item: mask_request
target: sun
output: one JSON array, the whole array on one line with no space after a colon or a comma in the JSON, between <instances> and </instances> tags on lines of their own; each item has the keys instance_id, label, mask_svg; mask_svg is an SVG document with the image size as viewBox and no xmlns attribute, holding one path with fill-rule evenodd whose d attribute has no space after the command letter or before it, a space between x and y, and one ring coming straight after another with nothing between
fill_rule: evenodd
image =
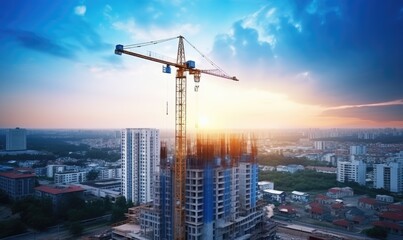
<instances>
[{"instance_id":1,"label":"sun","mask_svg":"<svg viewBox=\"0 0 403 240\"><path fill-rule=\"evenodd\" d=\"M206 116L203 116L199 117L199 119L198 124L200 128L207 128L209 126L210 122L208 117Z\"/></svg>"}]
</instances>

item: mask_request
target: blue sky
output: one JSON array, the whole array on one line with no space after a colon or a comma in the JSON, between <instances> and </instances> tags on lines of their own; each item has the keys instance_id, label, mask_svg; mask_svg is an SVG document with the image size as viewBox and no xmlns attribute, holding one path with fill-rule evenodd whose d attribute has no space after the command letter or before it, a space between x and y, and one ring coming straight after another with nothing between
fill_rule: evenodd
<instances>
[{"instance_id":1,"label":"blue sky","mask_svg":"<svg viewBox=\"0 0 403 240\"><path fill-rule=\"evenodd\" d=\"M173 127L174 91L174 75L163 75L159 64L127 56L118 56L113 53L115 44L132 44L182 35L228 73L242 80L238 83L203 75L199 94L192 93L193 83L189 77L188 120L196 123L201 117L213 127L239 128L252 127L266 128L279 127L403 127L403 1L350 0L320 0L212 1L53 1L49 0L27 1L1 1L0 16L0 114L0 127L57 128L70 128ZM151 47L151 51L174 57L177 43L173 42ZM206 66L190 46L186 46L187 58L194 58L201 68ZM169 104L169 115L165 114L167 100Z\"/></svg>"}]
</instances>

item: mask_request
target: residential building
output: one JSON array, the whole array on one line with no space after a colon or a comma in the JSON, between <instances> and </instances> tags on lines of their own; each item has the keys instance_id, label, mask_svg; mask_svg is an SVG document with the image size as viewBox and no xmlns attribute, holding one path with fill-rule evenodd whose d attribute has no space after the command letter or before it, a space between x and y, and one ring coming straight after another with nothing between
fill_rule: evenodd
<instances>
[{"instance_id":1,"label":"residential building","mask_svg":"<svg viewBox=\"0 0 403 240\"><path fill-rule=\"evenodd\" d=\"M33 174L33 170L25 169L16 169L11 171L5 172L0 172L0 189L6 193L10 199L15 200L19 200L26 197L34 194L35 178L37 177Z\"/></svg>"},{"instance_id":2,"label":"residential building","mask_svg":"<svg viewBox=\"0 0 403 240\"><path fill-rule=\"evenodd\" d=\"M394 198L393 196L385 195L376 195L376 200L383 202L389 203L393 203L394 202Z\"/></svg>"},{"instance_id":3,"label":"residential building","mask_svg":"<svg viewBox=\"0 0 403 240\"><path fill-rule=\"evenodd\" d=\"M146 128L142 129L138 128L130 128L122 130L121 143L122 165L122 195L125 196L128 201L131 201L135 204L146 203L152 201L154 197L155 186L154 182L157 174L159 172L160 158L160 137L159 130Z\"/></svg>"},{"instance_id":4,"label":"residential building","mask_svg":"<svg viewBox=\"0 0 403 240\"><path fill-rule=\"evenodd\" d=\"M309 200L309 194L302 192L296 191L292 191L291 195L291 199L295 201L308 202Z\"/></svg>"},{"instance_id":5,"label":"residential building","mask_svg":"<svg viewBox=\"0 0 403 240\"><path fill-rule=\"evenodd\" d=\"M352 188L348 187L338 188L340 187L332 187L334 188L330 188L326 194L328 197L336 199L354 195L354 192Z\"/></svg>"},{"instance_id":6,"label":"residential building","mask_svg":"<svg viewBox=\"0 0 403 240\"><path fill-rule=\"evenodd\" d=\"M26 129L16 128L14 129L9 129L6 134L6 150L9 151L16 151L27 150L26 133Z\"/></svg>"},{"instance_id":7,"label":"residential building","mask_svg":"<svg viewBox=\"0 0 403 240\"><path fill-rule=\"evenodd\" d=\"M346 182L351 181L356 182L361 185L365 185L366 183L366 164L361 161L355 160L350 161L338 161L337 166L337 181L340 182Z\"/></svg>"},{"instance_id":8,"label":"residential building","mask_svg":"<svg viewBox=\"0 0 403 240\"><path fill-rule=\"evenodd\" d=\"M188 150L185 189L185 226L184 239L257 239L261 236L263 240L274 231L264 232L263 210L257 199L258 187L258 165L256 159L256 146L252 144L250 151L246 152L247 146L246 140L237 138L204 139L200 137ZM172 168L173 158L167 157L165 145L161 151L161 170L155 181L156 188L155 199L152 205L141 207L139 217L139 231L128 234L123 231L124 227L117 228L116 234L134 239L173 239L174 222L173 211L174 196L173 187L174 182Z\"/></svg>"},{"instance_id":9,"label":"residential building","mask_svg":"<svg viewBox=\"0 0 403 240\"><path fill-rule=\"evenodd\" d=\"M360 146L350 146L350 155L365 155L367 153L367 149L366 146L362 145L358 145Z\"/></svg>"},{"instance_id":10,"label":"residential building","mask_svg":"<svg viewBox=\"0 0 403 240\"><path fill-rule=\"evenodd\" d=\"M280 203L285 202L286 194L284 191L274 190L267 189L269 190L263 190L263 199L267 201L272 201Z\"/></svg>"},{"instance_id":11,"label":"residential building","mask_svg":"<svg viewBox=\"0 0 403 240\"><path fill-rule=\"evenodd\" d=\"M78 186L71 185L69 186L53 186L43 185L35 188L35 195L40 198L50 198L52 202L53 208L56 210L63 210L61 209L64 205L71 197L75 197L82 198L84 193L85 189Z\"/></svg>"},{"instance_id":12,"label":"residential building","mask_svg":"<svg viewBox=\"0 0 403 240\"><path fill-rule=\"evenodd\" d=\"M85 171L82 171L78 172L63 172L55 173L54 176L54 183L57 184L71 184L85 182L87 173Z\"/></svg>"},{"instance_id":13,"label":"residential building","mask_svg":"<svg viewBox=\"0 0 403 240\"><path fill-rule=\"evenodd\" d=\"M402 161L399 161L395 162L391 162L383 164L375 164L374 167L374 188L382 188L391 192L399 193L403 193L403 163Z\"/></svg>"}]
</instances>

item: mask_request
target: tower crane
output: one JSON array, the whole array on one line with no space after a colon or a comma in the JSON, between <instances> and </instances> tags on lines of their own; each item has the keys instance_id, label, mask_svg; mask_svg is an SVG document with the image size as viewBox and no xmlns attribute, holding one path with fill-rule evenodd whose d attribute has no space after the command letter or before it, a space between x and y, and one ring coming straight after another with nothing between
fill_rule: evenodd
<instances>
[{"instance_id":1,"label":"tower crane","mask_svg":"<svg viewBox=\"0 0 403 240\"><path fill-rule=\"evenodd\" d=\"M230 76L205 56L186 39L181 35L176 37L130 45L116 45L115 54L120 55L125 54L144 59L164 64L163 69L163 73L171 73L171 66L176 67L175 102L175 146L174 175L173 183L174 197L173 201L174 207L174 239L185 239L185 201L186 155L186 94L187 88L186 73L193 75L195 84L195 92L198 88L201 74L206 74L235 81L240 81L234 76ZM150 53L147 55L131 51L129 49L137 48L169 41L175 39L179 39L176 62L168 60ZM196 68L195 62L191 60L187 61L185 57L184 40L192 47L215 68L204 70Z\"/></svg>"}]
</instances>

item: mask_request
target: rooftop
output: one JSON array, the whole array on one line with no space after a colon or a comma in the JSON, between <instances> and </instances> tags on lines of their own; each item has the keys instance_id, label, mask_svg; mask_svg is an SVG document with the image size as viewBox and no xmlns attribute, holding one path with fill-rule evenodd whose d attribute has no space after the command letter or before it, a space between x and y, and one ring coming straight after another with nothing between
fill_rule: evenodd
<instances>
[{"instance_id":1,"label":"rooftop","mask_svg":"<svg viewBox=\"0 0 403 240\"><path fill-rule=\"evenodd\" d=\"M4 176L5 177L14 179L27 178L31 178L36 176L36 175L32 173L32 169L24 168L21 168L17 169L13 170L15 171L4 172L0 172L0 176Z\"/></svg>"},{"instance_id":2,"label":"rooftop","mask_svg":"<svg viewBox=\"0 0 403 240\"><path fill-rule=\"evenodd\" d=\"M75 186L73 185L65 187L55 186L42 185L42 186L37 187L34 189L43 192L49 193L54 195L61 194L76 192L81 192L85 190L79 186Z\"/></svg>"}]
</instances>

